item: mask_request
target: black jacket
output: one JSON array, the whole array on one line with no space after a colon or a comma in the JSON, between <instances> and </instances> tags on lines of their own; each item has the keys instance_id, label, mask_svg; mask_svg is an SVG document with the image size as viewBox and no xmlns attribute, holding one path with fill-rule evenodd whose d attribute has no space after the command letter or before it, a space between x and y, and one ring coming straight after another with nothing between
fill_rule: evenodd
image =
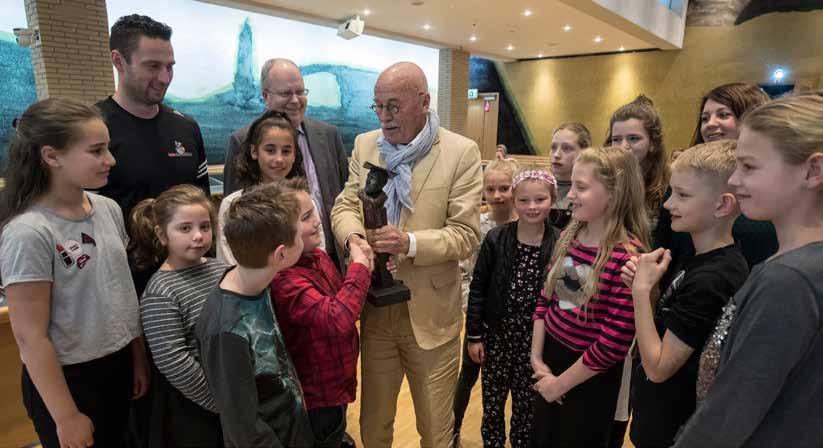
<instances>
[{"instance_id":1,"label":"black jacket","mask_svg":"<svg viewBox=\"0 0 823 448\"><path fill-rule=\"evenodd\" d=\"M482 243L470 285L467 313L466 336L469 342L482 342L486 332L494 330L505 313L504 304L505 295L510 281L516 249L518 220L496 227L488 233ZM560 232L546 220L540 252L540 267L544 280L547 273L547 267Z\"/></svg>"}]
</instances>

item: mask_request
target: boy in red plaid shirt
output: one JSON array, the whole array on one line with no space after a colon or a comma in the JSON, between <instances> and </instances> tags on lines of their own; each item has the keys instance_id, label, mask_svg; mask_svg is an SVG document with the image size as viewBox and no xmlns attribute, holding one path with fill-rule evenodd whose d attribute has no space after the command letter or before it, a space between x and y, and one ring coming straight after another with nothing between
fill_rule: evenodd
<instances>
[{"instance_id":1,"label":"boy in red plaid shirt","mask_svg":"<svg viewBox=\"0 0 823 448\"><path fill-rule=\"evenodd\" d=\"M319 246L321 222L314 208L305 180L301 178L285 181L298 190L297 196L300 203L298 231L302 236L304 247L301 257L295 265L279 272L272 281L271 293L280 327L303 389L312 428L321 447L340 447L346 427L346 405L356 400L356 366L359 353L359 337L355 324L360 315L370 283L373 261L356 244L350 247L351 262L344 280L331 259Z\"/></svg>"}]
</instances>

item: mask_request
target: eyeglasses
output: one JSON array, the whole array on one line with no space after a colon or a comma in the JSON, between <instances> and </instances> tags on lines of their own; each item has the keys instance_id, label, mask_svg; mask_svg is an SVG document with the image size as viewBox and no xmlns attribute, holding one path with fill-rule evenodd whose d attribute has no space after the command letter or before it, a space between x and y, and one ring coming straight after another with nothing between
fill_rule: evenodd
<instances>
[{"instance_id":1,"label":"eyeglasses","mask_svg":"<svg viewBox=\"0 0 823 448\"><path fill-rule=\"evenodd\" d=\"M369 107L375 114L379 115L384 111L382 110L386 110L392 115L397 114L400 110L400 106L393 104L383 105L374 103ZM418 96L419 96L424 94L428 92L418 92Z\"/></svg>"},{"instance_id":2,"label":"eyeglasses","mask_svg":"<svg viewBox=\"0 0 823 448\"><path fill-rule=\"evenodd\" d=\"M299 97L306 97L309 93L309 89L304 89L292 91L280 91L274 92L264 88L264 92L272 95L276 95L284 99L287 99L292 97L293 94Z\"/></svg>"},{"instance_id":3,"label":"eyeglasses","mask_svg":"<svg viewBox=\"0 0 823 448\"><path fill-rule=\"evenodd\" d=\"M382 105L376 104L372 104L369 108L376 114L380 115L384 111L382 110L387 110L391 115L395 115L400 111L400 107L396 104Z\"/></svg>"}]
</instances>

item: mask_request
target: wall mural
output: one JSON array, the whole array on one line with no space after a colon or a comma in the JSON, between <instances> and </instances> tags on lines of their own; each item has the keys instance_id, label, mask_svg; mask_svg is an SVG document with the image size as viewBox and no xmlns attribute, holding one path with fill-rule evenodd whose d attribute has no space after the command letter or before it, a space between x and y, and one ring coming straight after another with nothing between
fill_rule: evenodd
<instances>
[{"instance_id":1,"label":"wall mural","mask_svg":"<svg viewBox=\"0 0 823 448\"><path fill-rule=\"evenodd\" d=\"M271 57L284 57L294 60L301 68L309 94L307 115L337 126L347 150L351 152L355 135L378 127L377 119L368 107L372 101L374 83L380 71L394 62L408 60L420 64L427 76L434 106L436 102L438 51L434 49L365 35L349 41L337 37L334 29L188 0L143 0L137 9L130 0L108 0L107 4L110 26L121 16L136 13L148 15L171 26L174 31L172 38L176 61L174 78L166 96L166 103L195 118L201 127L210 164L222 164L229 135L235 130L248 124L265 108L260 97L260 66ZM0 164L4 164L8 145L12 134L11 121L37 99L29 50L17 46L11 28L27 26L22 0L0 0L4 13L0 23L0 103Z\"/></svg>"},{"instance_id":2,"label":"wall mural","mask_svg":"<svg viewBox=\"0 0 823 448\"><path fill-rule=\"evenodd\" d=\"M709 26L738 25L763 15L775 12L805 12L823 9L823 0L691 0L688 5L687 26Z\"/></svg>"}]
</instances>

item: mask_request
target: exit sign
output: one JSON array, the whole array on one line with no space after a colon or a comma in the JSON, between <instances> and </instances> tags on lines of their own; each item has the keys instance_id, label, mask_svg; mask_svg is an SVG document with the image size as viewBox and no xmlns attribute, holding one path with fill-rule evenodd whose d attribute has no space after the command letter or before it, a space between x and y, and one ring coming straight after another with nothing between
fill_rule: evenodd
<instances>
[{"instance_id":1,"label":"exit sign","mask_svg":"<svg viewBox=\"0 0 823 448\"><path fill-rule=\"evenodd\" d=\"M468 89L468 99L474 99L478 98L478 89Z\"/></svg>"}]
</instances>

